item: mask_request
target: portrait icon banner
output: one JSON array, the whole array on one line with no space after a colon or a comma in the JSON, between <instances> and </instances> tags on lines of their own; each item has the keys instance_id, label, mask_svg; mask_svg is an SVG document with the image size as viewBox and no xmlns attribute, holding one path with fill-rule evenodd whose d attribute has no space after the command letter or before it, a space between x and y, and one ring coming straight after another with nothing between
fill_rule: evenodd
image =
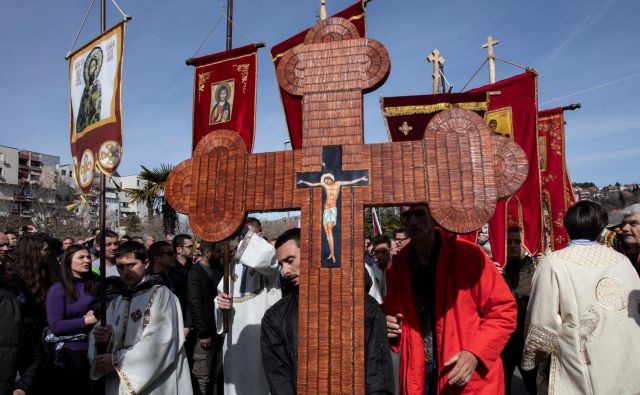
<instances>
[{"instance_id":1,"label":"portrait icon banner","mask_svg":"<svg viewBox=\"0 0 640 395\"><path fill-rule=\"evenodd\" d=\"M254 140L256 97L257 63L257 48L255 43L242 47L197 58L192 60L195 70L195 76L193 106L193 150L204 136L216 130L222 129L235 131L239 133L247 148L248 152L252 152Z\"/></svg>"},{"instance_id":2,"label":"portrait icon banner","mask_svg":"<svg viewBox=\"0 0 640 395\"><path fill-rule=\"evenodd\" d=\"M89 193L97 169L108 175L112 174L117 168L122 158L123 146L121 115L121 83L125 21L116 25L69 56L70 98L70 140L72 157L74 165L74 178L84 193Z\"/></svg>"}]
</instances>

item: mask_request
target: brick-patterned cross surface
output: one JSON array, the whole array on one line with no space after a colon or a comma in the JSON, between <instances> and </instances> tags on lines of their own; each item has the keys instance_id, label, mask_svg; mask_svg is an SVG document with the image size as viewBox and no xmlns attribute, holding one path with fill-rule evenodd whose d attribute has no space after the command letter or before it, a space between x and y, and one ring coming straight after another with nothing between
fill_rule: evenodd
<instances>
[{"instance_id":1,"label":"brick-patterned cross surface","mask_svg":"<svg viewBox=\"0 0 640 395\"><path fill-rule=\"evenodd\" d=\"M310 29L303 44L289 51L282 59L277 70L279 84L292 94L303 96L304 107L303 146L302 150L249 154L236 131L215 131L201 140L191 158L180 163L169 176L166 187L168 202L178 211L189 215L191 228L199 238L212 241L225 240L240 229L247 212L301 209L301 273L299 297L298 367L297 393L365 394L364 349L364 206L429 203L434 219L447 230L463 233L478 229L492 216L497 198L516 192L523 180L516 177L507 178L503 173L514 166L519 169L527 163L522 150L512 140L497 142L479 116L467 110L449 110L435 116L429 125L422 141L365 145L363 140L362 91L372 90L385 80L390 68L389 56L378 41L360 37L352 23L340 18L327 18ZM328 235L333 238L335 257L329 257ZM496 142L500 143L500 150L493 150Z\"/></svg>"}]
</instances>

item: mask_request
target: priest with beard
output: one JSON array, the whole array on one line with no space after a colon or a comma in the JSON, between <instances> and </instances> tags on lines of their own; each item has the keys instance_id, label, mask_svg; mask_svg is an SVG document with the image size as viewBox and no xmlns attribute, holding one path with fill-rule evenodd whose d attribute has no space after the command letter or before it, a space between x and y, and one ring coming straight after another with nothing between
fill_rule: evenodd
<instances>
[{"instance_id":1,"label":"priest with beard","mask_svg":"<svg viewBox=\"0 0 640 395\"><path fill-rule=\"evenodd\" d=\"M272 395L292 395L296 393L298 340L298 293L300 270L300 228L293 228L282 233L275 242L276 254L283 278L292 284L292 292L279 301L265 313L261 326L261 349L266 373ZM365 390L367 394L390 395L394 392L393 370L386 332L384 315L379 305L371 295L365 294L365 369ZM371 279L365 274L367 288L371 286Z\"/></svg>"}]
</instances>

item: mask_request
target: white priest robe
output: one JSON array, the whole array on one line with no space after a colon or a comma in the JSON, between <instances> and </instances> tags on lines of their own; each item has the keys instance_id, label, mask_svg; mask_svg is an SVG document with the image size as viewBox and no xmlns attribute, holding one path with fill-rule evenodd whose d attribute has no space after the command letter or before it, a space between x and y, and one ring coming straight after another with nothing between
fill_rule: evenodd
<instances>
[{"instance_id":1,"label":"white priest robe","mask_svg":"<svg viewBox=\"0 0 640 395\"><path fill-rule=\"evenodd\" d=\"M154 285L133 294L131 299L119 296L110 303L107 310L107 323L113 327L113 334L110 344L115 371L107 374L105 395L140 395L144 394L161 395L193 395L193 390L184 345L183 319L178 299L165 285ZM91 378L97 380L103 375L95 371L93 362L96 356L95 340L91 332L88 356L91 363Z\"/></svg>"},{"instance_id":2,"label":"white priest robe","mask_svg":"<svg viewBox=\"0 0 640 395\"><path fill-rule=\"evenodd\" d=\"M233 297L233 307L230 312L229 327L223 346L224 395L260 395L269 393L269 387L264 370L261 354L260 341L260 327L263 316L267 309L281 299L279 276L280 267L275 258L275 248L259 235L249 231L239 245L231 267L230 293ZM222 312L216 306L216 320L219 334L223 325ZM221 294L223 285L222 280L217 288Z\"/></svg>"},{"instance_id":3,"label":"white priest robe","mask_svg":"<svg viewBox=\"0 0 640 395\"><path fill-rule=\"evenodd\" d=\"M623 255L607 247L592 242L576 241L564 249L548 254L537 268L527 312L528 323L522 365L525 370L531 370L551 353L548 393L565 395L578 394L640 394L640 382L638 375L640 364L640 280L629 260Z\"/></svg>"}]
</instances>

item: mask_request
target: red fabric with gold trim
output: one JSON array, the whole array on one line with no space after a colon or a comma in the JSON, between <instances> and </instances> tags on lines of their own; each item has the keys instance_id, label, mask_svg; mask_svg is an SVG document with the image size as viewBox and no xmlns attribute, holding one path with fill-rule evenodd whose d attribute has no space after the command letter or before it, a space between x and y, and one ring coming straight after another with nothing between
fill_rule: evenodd
<instances>
[{"instance_id":1,"label":"red fabric with gold trim","mask_svg":"<svg viewBox=\"0 0 640 395\"><path fill-rule=\"evenodd\" d=\"M564 118L562 108L555 108L538 112L539 155L540 171L542 186L542 198L547 207L549 223L545 225L549 230L549 247L554 251L565 247L568 242L568 236L563 224L563 220L566 210L574 204L574 198L565 160Z\"/></svg>"},{"instance_id":2,"label":"red fabric with gold trim","mask_svg":"<svg viewBox=\"0 0 640 395\"><path fill-rule=\"evenodd\" d=\"M108 175L114 173L121 161L123 150L121 106L121 81L125 26L125 22L121 22L88 43L69 56L70 94L70 143L74 169L73 175L84 194L89 194L97 169Z\"/></svg>"},{"instance_id":3,"label":"red fabric with gold trim","mask_svg":"<svg viewBox=\"0 0 640 395\"><path fill-rule=\"evenodd\" d=\"M434 116L444 110L452 108L460 108L472 110L482 116L487 107L486 93L481 91L476 93L454 93L423 95L384 97L380 98L381 110L386 123L388 135L392 142L419 140L423 139L426 127ZM458 234L457 237L475 243L477 239L477 231L464 234Z\"/></svg>"},{"instance_id":4,"label":"red fabric with gold trim","mask_svg":"<svg viewBox=\"0 0 640 395\"><path fill-rule=\"evenodd\" d=\"M279 87L291 144L293 149L298 149L302 148L302 97L292 95L280 87ZM365 37L365 9L362 0L332 16L344 18L352 22L356 27L361 37ZM271 54L274 65L276 69L283 55L291 49L303 43L309 28L272 47Z\"/></svg>"},{"instance_id":5,"label":"red fabric with gold trim","mask_svg":"<svg viewBox=\"0 0 640 395\"><path fill-rule=\"evenodd\" d=\"M537 114L537 74L533 72L526 72L507 79L475 89L471 92L487 92L489 101L488 110L485 114L485 119L492 131L514 139L523 149L527 156L529 168L527 177L523 185L515 195L518 199L523 218L512 221L523 224L523 244L532 253L538 253L543 231L541 193L538 153ZM505 205L507 199L502 199L497 202L495 213L489 224L490 230L490 240L494 259L501 264L506 263L506 237L508 209ZM518 211L513 211L510 216L516 216Z\"/></svg>"},{"instance_id":6,"label":"red fabric with gold trim","mask_svg":"<svg viewBox=\"0 0 640 395\"><path fill-rule=\"evenodd\" d=\"M381 110L387 126L388 134L392 142L419 140L423 138L427 125L434 116L444 110L452 108L461 108L474 111L482 117L487 107L486 92L477 92L473 93L455 93L424 95L388 97L380 97Z\"/></svg>"},{"instance_id":7,"label":"red fabric with gold trim","mask_svg":"<svg viewBox=\"0 0 640 395\"><path fill-rule=\"evenodd\" d=\"M256 53L257 49L255 43L241 47L193 59L193 64L195 68L195 76L193 106L193 150L204 136L216 130L224 129L238 132L245 144L248 151L252 153L254 139L256 103L257 59Z\"/></svg>"}]
</instances>

